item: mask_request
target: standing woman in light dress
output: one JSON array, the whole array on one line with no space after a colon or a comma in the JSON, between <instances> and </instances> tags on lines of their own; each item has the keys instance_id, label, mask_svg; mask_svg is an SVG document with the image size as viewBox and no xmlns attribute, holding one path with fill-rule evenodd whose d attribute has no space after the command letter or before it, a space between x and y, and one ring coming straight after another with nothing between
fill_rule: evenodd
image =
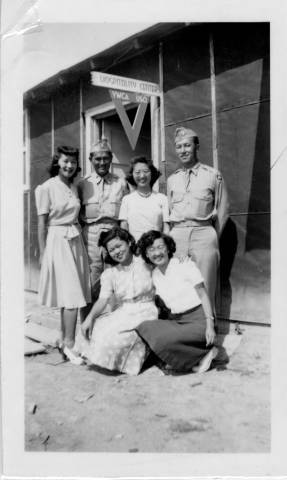
<instances>
[{"instance_id":1,"label":"standing woman in light dress","mask_svg":"<svg viewBox=\"0 0 287 480\"><path fill-rule=\"evenodd\" d=\"M80 169L78 163L79 151L71 147L62 146L57 148L57 154L53 158L49 171L51 178L36 188L35 193L38 218L38 235L41 269L39 287L39 298L41 304L50 307L57 307L61 309L61 339L60 348L64 357L70 360L73 364L79 365L84 362L79 355L73 350L78 309L84 306L91 301L88 258L82 238L78 218L80 203L76 187L73 185L73 181Z\"/></svg>"},{"instance_id":2,"label":"standing woman in light dress","mask_svg":"<svg viewBox=\"0 0 287 480\"><path fill-rule=\"evenodd\" d=\"M143 156L139 156L132 160L130 172L127 177L127 181L136 188L133 192L123 198L118 219L121 221L121 227L129 231L137 242L142 234L150 230L157 230L167 234L169 231L169 216L168 201L166 195L152 190L153 186L161 174L154 165L152 161Z\"/></svg>"}]
</instances>

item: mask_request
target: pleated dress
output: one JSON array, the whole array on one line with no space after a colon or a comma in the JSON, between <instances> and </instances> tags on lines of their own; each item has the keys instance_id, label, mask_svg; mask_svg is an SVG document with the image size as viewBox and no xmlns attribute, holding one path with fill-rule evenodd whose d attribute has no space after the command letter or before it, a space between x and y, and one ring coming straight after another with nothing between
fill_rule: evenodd
<instances>
[{"instance_id":1,"label":"pleated dress","mask_svg":"<svg viewBox=\"0 0 287 480\"><path fill-rule=\"evenodd\" d=\"M48 214L48 230L41 268L38 294L40 303L45 306L71 309L84 307L91 301L89 264L87 254L81 234L81 229L78 223L78 216L80 208L80 202L76 188L72 183L69 188L57 175L38 186L35 191L36 206L38 215Z\"/></svg>"},{"instance_id":2,"label":"pleated dress","mask_svg":"<svg viewBox=\"0 0 287 480\"><path fill-rule=\"evenodd\" d=\"M203 277L193 261L187 261L181 262L176 258L171 258L165 273L162 273L157 267L153 271L152 277L156 289L156 293L163 302L168 312L168 318L159 320L152 322L144 322L137 327L136 331L161 361L168 365L176 372L188 372L192 370L209 351L211 346L206 347L206 340L205 336L206 328L206 320L200 299L194 287L203 282Z\"/></svg>"},{"instance_id":3,"label":"pleated dress","mask_svg":"<svg viewBox=\"0 0 287 480\"><path fill-rule=\"evenodd\" d=\"M93 329L90 342L79 331L76 338L75 348L92 363L103 368L136 376L140 371L147 354L146 345L138 335L135 330L138 325L145 320L150 324L158 318L158 312L154 302L154 290L150 270L141 257L134 257L130 266L117 265L104 271L101 276L101 285L100 298L110 298L114 295L117 302L117 307L113 312L99 316L96 320Z\"/></svg>"}]
</instances>

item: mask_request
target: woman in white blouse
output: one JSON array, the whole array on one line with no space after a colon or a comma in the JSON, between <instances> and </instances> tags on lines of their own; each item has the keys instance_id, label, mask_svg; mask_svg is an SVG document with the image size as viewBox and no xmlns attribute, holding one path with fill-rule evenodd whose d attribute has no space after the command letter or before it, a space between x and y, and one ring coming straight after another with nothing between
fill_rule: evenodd
<instances>
[{"instance_id":1,"label":"woman in white blouse","mask_svg":"<svg viewBox=\"0 0 287 480\"><path fill-rule=\"evenodd\" d=\"M191 371L201 373L209 369L212 361L218 353L217 348L212 346L215 338L214 321L211 305L200 272L194 263L190 259L183 261L173 257L176 247L174 239L157 231L151 231L144 234L138 242L138 247L141 254L146 263L156 266L152 273L153 282L156 289L156 293L160 298L160 303L163 308L159 316L163 318L153 322L144 322L135 329L164 365L164 370L171 372L186 372Z\"/></svg>"},{"instance_id":2,"label":"woman in white blouse","mask_svg":"<svg viewBox=\"0 0 287 480\"><path fill-rule=\"evenodd\" d=\"M168 201L166 195L152 190L154 184L160 176L158 169L153 165L152 161L143 156L133 158L130 171L127 177L127 181L136 189L133 192L125 196L122 201L119 216L121 223L121 227L129 231L137 241L142 234L150 230L157 230L165 233L169 233L169 218Z\"/></svg>"},{"instance_id":3,"label":"woman in white blouse","mask_svg":"<svg viewBox=\"0 0 287 480\"><path fill-rule=\"evenodd\" d=\"M41 304L50 307L56 307L61 309L61 333L62 337L59 345L64 357L70 360L73 364L79 365L84 362L79 355L73 350L78 309L85 306L91 301L88 258L82 238L78 218L80 207L80 202L76 188L73 184L73 180L80 169L78 163L79 151L71 147L60 146L53 158L49 171L51 178L36 188L35 193L38 218L38 235L41 269L39 287L39 298Z\"/></svg>"}]
</instances>

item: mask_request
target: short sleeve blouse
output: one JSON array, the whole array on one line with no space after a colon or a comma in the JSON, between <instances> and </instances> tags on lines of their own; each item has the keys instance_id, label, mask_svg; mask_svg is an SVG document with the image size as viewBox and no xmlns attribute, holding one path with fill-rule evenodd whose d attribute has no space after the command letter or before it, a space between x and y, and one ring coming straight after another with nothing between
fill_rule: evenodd
<instances>
[{"instance_id":1,"label":"short sleeve blouse","mask_svg":"<svg viewBox=\"0 0 287 480\"><path fill-rule=\"evenodd\" d=\"M156 289L156 293L160 296L172 313L182 313L200 305L201 301L194 287L203 282L203 278L198 268L192 260L181 262L176 258L172 258L164 275L158 268L155 268L152 275L154 284Z\"/></svg>"},{"instance_id":2,"label":"short sleeve blouse","mask_svg":"<svg viewBox=\"0 0 287 480\"><path fill-rule=\"evenodd\" d=\"M150 266L146 265L142 258L134 256L131 265L125 266L118 265L107 269L101 274L101 285L100 298L110 298L113 293L119 302L130 301L128 300L139 299L152 300L154 296L154 288L152 279Z\"/></svg>"},{"instance_id":3,"label":"short sleeve blouse","mask_svg":"<svg viewBox=\"0 0 287 480\"><path fill-rule=\"evenodd\" d=\"M80 202L76 188L72 183L70 187L66 186L57 176L51 178L35 189L35 194L36 206L38 215L48 214L48 225L67 225L76 223L77 221L80 208Z\"/></svg>"},{"instance_id":4,"label":"short sleeve blouse","mask_svg":"<svg viewBox=\"0 0 287 480\"><path fill-rule=\"evenodd\" d=\"M163 222L169 222L169 215L168 202L167 198L164 194L156 192L152 192L150 196L146 197L142 197L136 190L130 194L125 196L122 201L119 216L119 220L124 220L128 222L129 230L136 240L144 233L150 230L156 230L161 231L163 226Z\"/></svg>"}]
</instances>

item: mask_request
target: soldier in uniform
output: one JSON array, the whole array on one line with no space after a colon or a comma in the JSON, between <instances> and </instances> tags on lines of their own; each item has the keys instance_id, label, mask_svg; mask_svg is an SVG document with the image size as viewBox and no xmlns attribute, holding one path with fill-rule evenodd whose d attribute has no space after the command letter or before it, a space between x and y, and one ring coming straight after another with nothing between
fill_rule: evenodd
<instances>
[{"instance_id":1,"label":"soldier in uniform","mask_svg":"<svg viewBox=\"0 0 287 480\"><path fill-rule=\"evenodd\" d=\"M181 127L176 129L175 136L175 149L182 166L167 179L167 190L171 213L170 220L172 228L170 234L175 240L177 248L177 255L189 255L197 264L204 278L205 284L214 311L215 313L215 299L216 285L219 262L219 246L218 239L228 217L228 203L227 194L223 179L219 171L198 161L199 140L197 134L191 129Z\"/></svg>"},{"instance_id":2,"label":"soldier in uniform","mask_svg":"<svg viewBox=\"0 0 287 480\"><path fill-rule=\"evenodd\" d=\"M97 300L100 290L100 277L104 267L103 253L100 247L98 247L98 240L102 231L107 231L117 224L119 211L122 198L128 192L126 180L114 174L109 171L112 160L112 152L107 140L104 138L92 146L89 158L92 168L92 173L79 181L78 188L82 206L81 213L81 222L83 226L83 235L87 250L89 259L91 280L92 298L93 303ZM82 314L82 318L86 316L90 308Z\"/></svg>"}]
</instances>

